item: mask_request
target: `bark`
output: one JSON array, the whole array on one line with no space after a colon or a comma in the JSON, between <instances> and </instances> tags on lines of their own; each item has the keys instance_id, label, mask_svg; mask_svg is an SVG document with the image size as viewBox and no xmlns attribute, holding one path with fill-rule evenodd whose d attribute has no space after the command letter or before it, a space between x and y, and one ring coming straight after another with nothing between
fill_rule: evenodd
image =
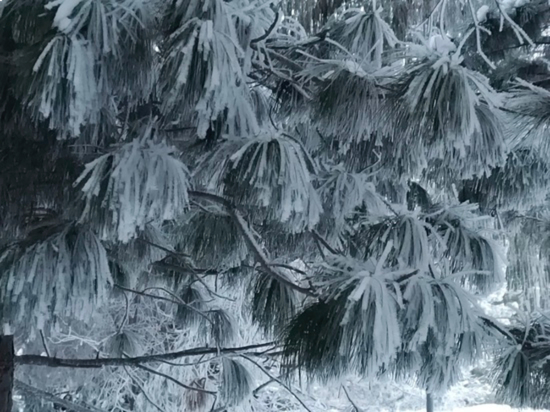
<instances>
[{"instance_id":1,"label":"bark","mask_svg":"<svg viewBox=\"0 0 550 412\"><path fill-rule=\"evenodd\" d=\"M13 404L12 396L14 381L14 355L13 336L9 335L9 336L0 335L0 412L11 412Z\"/></svg>"},{"instance_id":2,"label":"bark","mask_svg":"<svg viewBox=\"0 0 550 412\"><path fill-rule=\"evenodd\" d=\"M433 398L431 393L427 392L426 395L426 408L427 412L434 412L434 405Z\"/></svg>"}]
</instances>

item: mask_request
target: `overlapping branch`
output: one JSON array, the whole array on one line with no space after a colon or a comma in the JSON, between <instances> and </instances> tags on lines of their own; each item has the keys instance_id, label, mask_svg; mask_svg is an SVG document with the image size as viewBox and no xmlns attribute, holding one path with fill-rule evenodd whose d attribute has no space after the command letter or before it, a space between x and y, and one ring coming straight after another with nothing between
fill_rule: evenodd
<instances>
[{"instance_id":1,"label":"overlapping branch","mask_svg":"<svg viewBox=\"0 0 550 412\"><path fill-rule=\"evenodd\" d=\"M248 223L242 215L232 203L224 197L206 192L196 191L190 191L189 195L197 199L207 200L223 206L234 221L243 236L246 243L256 260L267 274L287 286L296 291L306 295L314 295L314 292L309 288L303 287L292 282L276 270L263 251L251 232Z\"/></svg>"}]
</instances>

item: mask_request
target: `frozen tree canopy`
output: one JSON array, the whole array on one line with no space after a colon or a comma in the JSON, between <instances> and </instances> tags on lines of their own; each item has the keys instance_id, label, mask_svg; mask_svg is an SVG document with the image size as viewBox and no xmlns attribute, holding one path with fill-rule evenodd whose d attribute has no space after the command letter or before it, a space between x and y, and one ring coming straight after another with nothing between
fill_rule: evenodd
<instances>
[{"instance_id":1,"label":"frozen tree canopy","mask_svg":"<svg viewBox=\"0 0 550 412\"><path fill-rule=\"evenodd\" d=\"M462 371L482 359L490 364L497 399L514 405L549 406L550 396L550 4L544 0L2 0L0 10L0 335L15 336L15 407L27 411L54 411L61 407L78 411L254 411L315 410L307 396L307 385L344 382L348 376L411 382L430 396L442 394L460 380ZM516 314L497 320L482 308L491 293L505 291Z\"/></svg>"}]
</instances>

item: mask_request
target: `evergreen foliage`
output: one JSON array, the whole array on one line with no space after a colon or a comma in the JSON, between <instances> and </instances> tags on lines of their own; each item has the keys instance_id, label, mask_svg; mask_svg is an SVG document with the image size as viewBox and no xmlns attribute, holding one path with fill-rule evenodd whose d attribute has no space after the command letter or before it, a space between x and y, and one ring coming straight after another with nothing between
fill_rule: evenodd
<instances>
[{"instance_id":1,"label":"evergreen foliage","mask_svg":"<svg viewBox=\"0 0 550 412\"><path fill-rule=\"evenodd\" d=\"M549 1L415 0L2 0L0 6L0 323L25 354L45 351L48 357L120 362L90 373L72 368L69 380L63 373L22 364L16 374L23 382L55 393L67 390L75 404L94 410L125 411L175 410L208 411L274 410L272 385L279 385L303 407L308 407L292 386L304 376L324 383L355 374L371 379L410 380L427 393L443 393L460 379L463 370L482 358L495 360L495 393L503 401L524 406L549 406L548 327L550 253L550 70ZM502 324L483 311L480 302L502 287L525 294L513 317ZM55 411L53 402L21 397L25 410ZM139 358L194 349L169 359Z\"/></svg>"}]
</instances>

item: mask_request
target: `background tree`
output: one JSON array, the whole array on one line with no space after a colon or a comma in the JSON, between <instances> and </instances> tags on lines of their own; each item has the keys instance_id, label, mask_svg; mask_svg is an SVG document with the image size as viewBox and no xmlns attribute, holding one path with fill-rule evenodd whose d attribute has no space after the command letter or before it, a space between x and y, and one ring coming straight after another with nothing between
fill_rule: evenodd
<instances>
[{"instance_id":1,"label":"background tree","mask_svg":"<svg viewBox=\"0 0 550 412\"><path fill-rule=\"evenodd\" d=\"M546 326L548 154L547 138L550 103L547 36L550 7L546 0L484 3L472 0L347 2L343 1L177 0L170 2L133 0L3 0L0 7L1 100L0 181L0 312L5 334L16 334L17 385L27 410L72 406L81 410L254 410L271 405L267 385L277 383L303 408L309 407L290 382L303 379L326 381L354 373L367 378L408 379L430 394L442 393L459 379L461 370L489 351L497 355L498 394L510 403L547 403ZM510 325L501 325L481 309L477 302L506 282L509 288L525 291L525 298ZM45 370L37 365L71 369L71 380L57 368Z\"/></svg>"}]
</instances>

